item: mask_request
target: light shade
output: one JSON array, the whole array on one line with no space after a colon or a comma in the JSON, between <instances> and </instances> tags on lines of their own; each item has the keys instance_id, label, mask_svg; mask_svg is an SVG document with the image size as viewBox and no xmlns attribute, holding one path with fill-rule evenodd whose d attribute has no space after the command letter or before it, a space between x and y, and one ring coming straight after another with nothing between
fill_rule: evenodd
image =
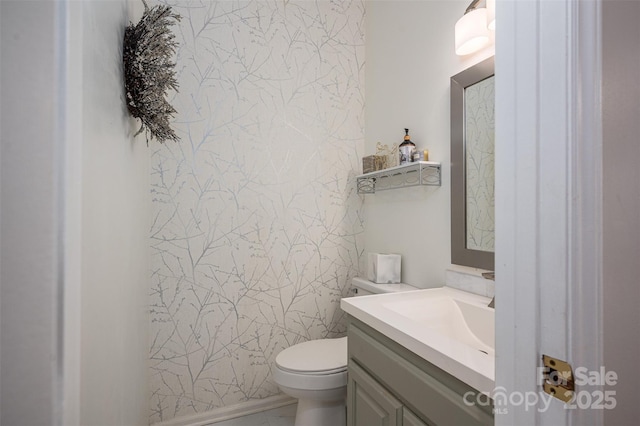
<instances>
[{"instance_id":1,"label":"light shade","mask_svg":"<svg viewBox=\"0 0 640 426\"><path fill-rule=\"evenodd\" d=\"M489 30L495 30L495 0L486 0L487 10L487 26Z\"/></svg>"},{"instance_id":2,"label":"light shade","mask_svg":"<svg viewBox=\"0 0 640 426\"><path fill-rule=\"evenodd\" d=\"M481 49L489 43L489 31L487 27L487 12L486 8L478 8L468 12L458 20L455 26L455 46L456 54L460 56L471 54Z\"/></svg>"}]
</instances>

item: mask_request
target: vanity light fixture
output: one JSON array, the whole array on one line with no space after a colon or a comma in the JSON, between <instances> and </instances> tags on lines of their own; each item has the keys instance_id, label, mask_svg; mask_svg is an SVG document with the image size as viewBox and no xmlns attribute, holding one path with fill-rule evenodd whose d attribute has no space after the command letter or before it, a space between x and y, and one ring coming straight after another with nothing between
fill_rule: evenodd
<instances>
[{"instance_id":1,"label":"vanity light fixture","mask_svg":"<svg viewBox=\"0 0 640 426\"><path fill-rule=\"evenodd\" d=\"M480 3L484 0L473 0L466 10L464 15L458 20L455 26L455 50L457 55L462 56L470 54L475 52L486 46L489 42L489 33L487 11L487 7L480 7Z\"/></svg>"}]
</instances>

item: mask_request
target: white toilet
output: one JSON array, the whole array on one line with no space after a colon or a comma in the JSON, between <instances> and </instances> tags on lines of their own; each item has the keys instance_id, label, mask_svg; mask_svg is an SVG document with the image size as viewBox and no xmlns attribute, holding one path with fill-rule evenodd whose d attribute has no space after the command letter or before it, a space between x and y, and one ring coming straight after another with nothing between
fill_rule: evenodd
<instances>
[{"instance_id":1,"label":"white toilet","mask_svg":"<svg viewBox=\"0 0 640 426\"><path fill-rule=\"evenodd\" d=\"M347 423L345 409L347 382L347 337L332 339L321 339L304 342L285 349L277 355L273 372L274 381L284 393L298 399L295 426L343 426ZM416 288L406 284L375 284L365 279L357 277L351 281L356 296L381 293L416 290Z\"/></svg>"}]
</instances>

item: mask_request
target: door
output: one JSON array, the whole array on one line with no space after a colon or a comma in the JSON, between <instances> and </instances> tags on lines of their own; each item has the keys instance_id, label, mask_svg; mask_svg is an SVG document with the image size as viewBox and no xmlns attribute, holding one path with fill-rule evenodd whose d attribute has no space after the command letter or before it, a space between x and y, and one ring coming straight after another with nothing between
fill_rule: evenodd
<instances>
[{"instance_id":1,"label":"door","mask_svg":"<svg viewBox=\"0 0 640 426\"><path fill-rule=\"evenodd\" d=\"M349 403L347 404L350 409L347 415L347 422L348 426L402 426L403 404L398 400L381 385L359 366L355 362L350 362L349 367L348 397Z\"/></svg>"},{"instance_id":2,"label":"door","mask_svg":"<svg viewBox=\"0 0 640 426\"><path fill-rule=\"evenodd\" d=\"M497 354L496 369L495 424L500 425L543 425L602 424L602 410L577 410L541 391L542 354L568 361L574 367L596 372L602 364L601 318L602 204L602 149L600 97L601 74L600 67L600 1L557 0L497 1L496 60L496 333ZM576 391L590 397L600 388L578 386Z\"/></svg>"},{"instance_id":3,"label":"door","mask_svg":"<svg viewBox=\"0 0 640 426\"><path fill-rule=\"evenodd\" d=\"M429 426L425 423L412 412L405 407L404 406L403 413L403 421L402 425L405 426Z\"/></svg>"}]
</instances>

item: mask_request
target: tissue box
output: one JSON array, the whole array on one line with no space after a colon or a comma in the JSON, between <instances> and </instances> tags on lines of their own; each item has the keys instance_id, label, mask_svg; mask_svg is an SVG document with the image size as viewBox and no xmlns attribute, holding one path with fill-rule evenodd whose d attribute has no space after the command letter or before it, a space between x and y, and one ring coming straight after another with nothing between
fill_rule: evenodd
<instances>
[{"instance_id":1,"label":"tissue box","mask_svg":"<svg viewBox=\"0 0 640 426\"><path fill-rule=\"evenodd\" d=\"M401 283L401 255L397 254L391 254L369 253L368 259L367 276L368 280L372 282L381 284L394 283Z\"/></svg>"}]
</instances>

